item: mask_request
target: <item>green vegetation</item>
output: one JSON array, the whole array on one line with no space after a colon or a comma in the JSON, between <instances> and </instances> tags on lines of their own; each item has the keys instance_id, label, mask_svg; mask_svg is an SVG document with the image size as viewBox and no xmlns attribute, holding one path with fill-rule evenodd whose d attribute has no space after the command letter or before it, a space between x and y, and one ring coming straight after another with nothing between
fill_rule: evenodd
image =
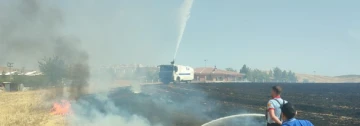
<instances>
[{"instance_id":1,"label":"green vegetation","mask_svg":"<svg viewBox=\"0 0 360 126\"><path fill-rule=\"evenodd\" d=\"M225 70L227 71L236 72L238 71L232 68L227 68Z\"/></svg>"},{"instance_id":2,"label":"green vegetation","mask_svg":"<svg viewBox=\"0 0 360 126\"><path fill-rule=\"evenodd\" d=\"M63 79L64 78L68 77L68 68L65 64L63 60L62 60L58 57L54 57L52 58L45 58L41 61L39 61L39 68L44 74L45 75L29 76L16 74L9 76L10 75L5 75L6 71L2 71L2 74L0 78L0 82L5 82L10 81L15 83L24 84L25 87L30 87L33 89L37 89L52 86L60 86Z\"/></svg>"},{"instance_id":3,"label":"green vegetation","mask_svg":"<svg viewBox=\"0 0 360 126\"><path fill-rule=\"evenodd\" d=\"M42 88L46 86L46 77L42 75L34 76L17 75L13 75L13 82L15 83L24 84L25 87L31 87L33 89L38 89Z\"/></svg>"},{"instance_id":4,"label":"green vegetation","mask_svg":"<svg viewBox=\"0 0 360 126\"><path fill-rule=\"evenodd\" d=\"M39 66L40 70L45 76L49 85L53 86L57 86L61 84L61 80L67 76L68 70L67 72L67 67L64 61L58 57L55 57L51 58L44 58L43 61L39 61Z\"/></svg>"},{"instance_id":5,"label":"green vegetation","mask_svg":"<svg viewBox=\"0 0 360 126\"><path fill-rule=\"evenodd\" d=\"M240 69L240 73L244 74L244 79L247 79L248 81L257 82L297 82L297 78L294 72L290 71L282 70L278 67L276 67L272 70L266 71L262 71L258 69L252 69L245 65L242 65L244 66Z\"/></svg>"},{"instance_id":6,"label":"green vegetation","mask_svg":"<svg viewBox=\"0 0 360 126\"><path fill-rule=\"evenodd\" d=\"M0 82L4 82L9 81L7 76L5 74L7 73L4 71L3 70L0 78Z\"/></svg>"}]
</instances>

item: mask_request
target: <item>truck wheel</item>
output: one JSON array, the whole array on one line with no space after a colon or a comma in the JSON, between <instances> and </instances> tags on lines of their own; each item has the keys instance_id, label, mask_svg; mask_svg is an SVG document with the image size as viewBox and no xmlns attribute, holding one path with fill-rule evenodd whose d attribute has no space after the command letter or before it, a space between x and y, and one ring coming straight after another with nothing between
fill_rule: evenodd
<instances>
[{"instance_id":1,"label":"truck wheel","mask_svg":"<svg viewBox=\"0 0 360 126\"><path fill-rule=\"evenodd\" d=\"M178 84L179 82L180 84L180 77L177 77L176 81L174 83Z\"/></svg>"}]
</instances>

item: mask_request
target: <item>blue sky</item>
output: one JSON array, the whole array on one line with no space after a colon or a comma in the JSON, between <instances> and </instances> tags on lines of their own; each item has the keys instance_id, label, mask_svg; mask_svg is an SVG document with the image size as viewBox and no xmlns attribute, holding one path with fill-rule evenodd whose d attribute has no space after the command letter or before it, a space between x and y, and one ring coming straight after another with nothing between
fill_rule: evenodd
<instances>
[{"instance_id":1,"label":"blue sky","mask_svg":"<svg viewBox=\"0 0 360 126\"><path fill-rule=\"evenodd\" d=\"M195 67L203 67L205 58L209 67L215 65L219 68L233 67L239 70L244 63L251 67L267 70L277 66L300 73L311 73L315 70L317 74L333 76L347 74L360 74L360 7L360 0L349 0L343 1L335 0L234 0L195 0L191 12L191 16L189 20L176 58L177 64L189 65ZM70 0L56 2L64 10L65 24L64 33L74 35L80 38L84 44L84 48L88 49L93 62L97 64L138 63L155 65L169 63L172 59L175 51L176 41L178 34L178 10L183 0L110 0L106 1L88 0L80 0L75 2Z\"/></svg>"}]
</instances>

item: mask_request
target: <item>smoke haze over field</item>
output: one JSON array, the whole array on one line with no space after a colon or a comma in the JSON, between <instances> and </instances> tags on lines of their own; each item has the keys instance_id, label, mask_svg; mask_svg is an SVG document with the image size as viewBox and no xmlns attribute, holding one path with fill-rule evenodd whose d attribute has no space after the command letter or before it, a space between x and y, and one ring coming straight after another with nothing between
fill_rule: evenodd
<instances>
[{"instance_id":1,"label":"smoke haze over field","mask_svg":"<svg viewBox=\"0 0 360 126\"><path fill-rule=\"evenodd\" d=\"M55 42L59 37L59 26L61 25L63 18L59 10L54 9L44 3L33 0L21 0L13 1L9 0L5 2L2 1L0 9L1 16L0 19L0 62L3 66L7 62L14 62L18 66L27 66L33 68L37 66L37 61L45 56L50 56L54 54Z\"/></svg>"},{"instance_id":2,"label":"smoke haze over field","mask_svg":"<svg viewBox=\"0 0 360 126\"><path fill-rule=\"evenodd\" d=\"M64 16L60 9L43 0L8 0L7 2L1 1L3 2L0 6L0 45L0 64L6 64L6 62L13 62L17 68L24 67L29 67L32 69L37 69L38 61L45 57L59 56L60 58L65 59L69 64L83 63L87 64L88 55L81 47L81 40L74 36L66 36L61 31L64 25L63 22Z\"/></svg>"},{"instance_id":3,"label":"smoke haze over field","mask_svg":"<svg viewBox=\"0 0 360 126\"><path fill-rule=\"evenodd\" d=\"M140 63L156 65L171 62L178 33L178 11L182 1L175 4L171 2L157 1L139 1L141 0L129 1L121 0L114 3L108 1L96 2L93 0L68 1L70 0L58 1L30 0L15 1L8 0L1 1L0 16L0 53L5 55L0 55L0 64L6 64L6 62L14 62L16 67L20 67L24 66L31 69L37 69L37 61L46 56L51 56L58 52L56 49L56 41L68 39L74 47L82 50L86 50L89 54L90 65L104 65L126 63ZM164 8L158 8L156 4L167 4L168 6Z\"/></svg>"},{"instance_id":4,"label":"smoke haze over field","mask_svg":"<svg viewBox=\"0 0 360 126\"><path fill-rule=\"evenodd\" d=\"M143 4L135 4L140 1L119 1L118 7L109 7L109 3L105 2L103 4L92 1L82 1L68 2L59 1L55 2L43 0L19 0L15 1L9 0L1 4L0 33L1 54L7 54L0 56L0 63L14 62L15 66L37 69L38 61L45 57L57 56L66 61L71 68L72 75L70 78L72 81L70 96L79 97L82 90L91 75L89 72L89 65L104 65L122 63L136 63L153 64L168 63L172 57L178 34L178 9L182 1L177 4L172 5L165 2L151 2L141 1ZM140 115L124 114L129 110L113 105L121 99L111 100L108 93L94 95L97 104L101 104L106 110L99 109L91 105L95 102L75 101L72 108L75 112L70 123L72 125L111 125L115 123L119 125L128 125L145 126L167 124L172 124L176 116L165 119L160 119L159 124L151 123ZM165 111L168 113L182 113L185 108L205 108L200 105L194 105L192 101L200 99L189 99L180 104L171 104L171 98L163 97L150 98L146 104L152 105L157 109L156 112ZM191 116L181 117L190 120L192 116L200 116L206 119L206 115L197 110L192 110ZM156 6L146 7L152 4L169 4L167 8L158 9ZM103 13L104 8L114 9L108 13ZM101 86L107 86L107 81L102 81ZM104 18L93 18L94 15L100 15ZM173 33L169 33L167 28L173 29ZM148 92L156 93L156 89ZM66 10L76 10L70 12Z\"/></svg>"},{"instance_id":5,"label":"smoke haze over field","mask_svg":"<svg viewBox=\"0 0 360 126\"><path fill-rule=\"evenodd\" d=\"M178 35L178 10L183 0L178 1L178 4L168 1L155 1L133 0L106 1L96 2L93 0L88 1L82 0L76 2L65 0L62 6L67 14L65 32L80 37L83 41L86 48L91 56L91 64L96 65L104 65L126 63L139 63L152 65L156 65L171 62L176 44L176 40ZM161 5L168 5L165 7L159 5Z\"/></svg>"},{"instance_id":6,"label":"smoke haze over field","mask_svg":"<svg viewBox=\"0 0 360 126\"><path fill-rule=\"evenodd\" d=\"M63 19L64 17L62 12L59 8L44 0L9 0L5 1L1 1L0 8L1 17L0 18L0 64L6 64L6 62L13 62L15 67L19 68L22 67L26 67L29 69L38 69L38 62L45 58L54 57L58 57L65 62L66 66L70 68L71 89L70 96L73 97L77 97L83 92L83 88L87 85L89 75L88 53L81 48L81 41L76 37L65 35L61 32L63 25ZM56 73L61 71L52 71ZM53 83L59 83L58 81Z\"/></svg>"}]
</instances>

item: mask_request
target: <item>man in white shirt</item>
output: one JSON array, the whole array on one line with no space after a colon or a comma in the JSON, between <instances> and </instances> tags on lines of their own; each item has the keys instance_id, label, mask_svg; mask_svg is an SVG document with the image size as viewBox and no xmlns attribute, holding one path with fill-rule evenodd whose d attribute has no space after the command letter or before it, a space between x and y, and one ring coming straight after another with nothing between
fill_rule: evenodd
<instances>
[{"instance_id":1,"label":"man in white shirt","mask_svg":"<svg viewBox=\"0 0 360 126\"><path fill-rule=\"evenodd\" d=\"M282 93L282 88L279 86L273 86L271 89L271 93L272 99L268 101L267 108L266 116L267 120L267 126L281 126L282 122L281 117L281 106L288 102L284 100L280 97L281 91Z\"/></svg>"}]
</instances>

